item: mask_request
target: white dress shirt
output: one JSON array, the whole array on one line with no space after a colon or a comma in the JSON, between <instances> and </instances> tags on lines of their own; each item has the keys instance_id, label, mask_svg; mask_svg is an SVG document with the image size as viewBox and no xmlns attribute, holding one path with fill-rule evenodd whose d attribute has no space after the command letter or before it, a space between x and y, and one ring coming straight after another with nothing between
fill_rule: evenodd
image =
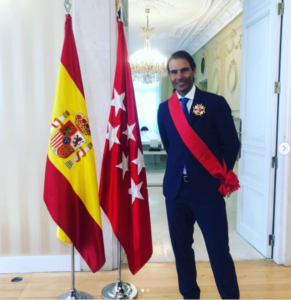
<instances>
[{"instance_id":1,"label":"white dress shirt","mask_svg":"<svg viewBox=\"0 0 291 300\"><path fill-rule=\"evenodd\" d=\"M178 92L176 92L178 97L178 99L183 98L187 98L189 99L187 103L187 108L190 115L190 113L191 107L193 103L194 98L196 89L195 85L193 84L192 88L184 97L178 94ZM183 170L183 175L187 175L186 165L184 165ZM182 103L181 104L182 106Z\"/></svg>"},{"instance_id":2,"label":"white dress shirt","mask_svg":"<svg viewBox=\"0 0 291 300\"><path fill-rule=\"evenodd\" d=\"M190 115L190 113L191 107L193 103L194 98L196 89L196 85L195 87L194 83L192 88L184 97L178 94L178 92L176 92L178 97L178 99L183 98L187 98L189 99L187 103L187 108ZM182 106L182 103L181 104Z\"/></svg>"}]
</instances>

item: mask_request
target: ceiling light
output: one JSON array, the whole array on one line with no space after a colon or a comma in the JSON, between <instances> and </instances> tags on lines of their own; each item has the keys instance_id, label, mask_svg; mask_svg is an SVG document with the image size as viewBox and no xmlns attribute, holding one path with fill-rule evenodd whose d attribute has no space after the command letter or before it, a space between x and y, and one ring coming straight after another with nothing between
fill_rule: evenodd
<instances>
[{"instance_id":1,"label":"ceiling light","mask_svg":"<svg viewBox=\"0 0 291 300\"><path fill-rule=\"evenodd\" d=\"M141 27L142 30L141 33L142 36L146 37L145 41L145 45L143 49L139 50L133 54L130 58L130 63L133 81L137 81L142 82L146 84L152 84L150 83L161 81L163 77L167 76L167 72L166 67L167 59L161 54L156 50L151 48L150 43L150 37L154 36L154 32L155 28L149 28L149 17L150 9L146 9L147 19L147 27Z\"/></svg>"}]
</instances>

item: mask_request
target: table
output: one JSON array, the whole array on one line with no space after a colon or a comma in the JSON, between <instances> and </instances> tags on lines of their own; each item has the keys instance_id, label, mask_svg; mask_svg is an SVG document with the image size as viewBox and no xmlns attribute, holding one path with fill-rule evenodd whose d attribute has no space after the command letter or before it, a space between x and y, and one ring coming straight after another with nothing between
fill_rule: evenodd
<instances>
[{"instance_id":1,"label":"table","mask_svg":"<svg viewBox=\"0 0 291 300\"><path fill-rule=\"evenodd\" d=\"M165 150L160 150L162 151L143 151L143 154L146 155L154 155L155 164L156 166L156 155L167 155L167 154Z\"/></svg>"}]
</instances>

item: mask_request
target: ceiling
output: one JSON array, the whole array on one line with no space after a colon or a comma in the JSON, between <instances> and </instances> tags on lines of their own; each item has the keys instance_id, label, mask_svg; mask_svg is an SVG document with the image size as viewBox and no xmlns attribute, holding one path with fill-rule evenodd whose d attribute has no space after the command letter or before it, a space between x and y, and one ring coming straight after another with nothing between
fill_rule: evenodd
<instances>
[{"instance_id":1,"label":"ceiling","mask_svg":"<svg viewBox=\"0 0 291 300\"><path fill-rule=\"evenodd\" d=\"M144 38L140 36L140 27L146 27L146 18L145 9L150 8L149 21L149 28L155 27L156 36L151 38L151 46L167 56L176 51L181 50L186 50L192 55L213 37L239 14L242 12L242 4L243 0L129 0L129 20L129 53L131 54L144 46Z\"/></svg>"}]
</instances>

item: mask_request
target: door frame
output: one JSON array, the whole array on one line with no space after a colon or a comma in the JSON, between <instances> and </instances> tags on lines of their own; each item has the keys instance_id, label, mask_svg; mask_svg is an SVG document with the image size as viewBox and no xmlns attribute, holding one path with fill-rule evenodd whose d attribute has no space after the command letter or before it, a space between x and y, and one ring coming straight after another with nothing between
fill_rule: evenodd
<instances>
[{"instance_id":1,"label":"door frame","mask_svg":"<svg viewBox=\"0 0 291 300\"><path fill-rule=\"evenodd\" d=\"M275 263L287 266L291 266L291 188L290 184L291 180L291 152L287 155L284 156L278 152L278 168L276 171L275 204L274 223L274 229L275 241L273 249L273 259ZM291 54L291 38L290 34L291 26L291 5L290 1L284 1L284 14L282 22L281 60L280 80L281 84L281 90L278 111L279 115L278 122L278 134L277 138L278 142L277 148L281 142L288 142L291 146L291 105L290 101L291 97Z\"/></svg>"}]
</instances>

